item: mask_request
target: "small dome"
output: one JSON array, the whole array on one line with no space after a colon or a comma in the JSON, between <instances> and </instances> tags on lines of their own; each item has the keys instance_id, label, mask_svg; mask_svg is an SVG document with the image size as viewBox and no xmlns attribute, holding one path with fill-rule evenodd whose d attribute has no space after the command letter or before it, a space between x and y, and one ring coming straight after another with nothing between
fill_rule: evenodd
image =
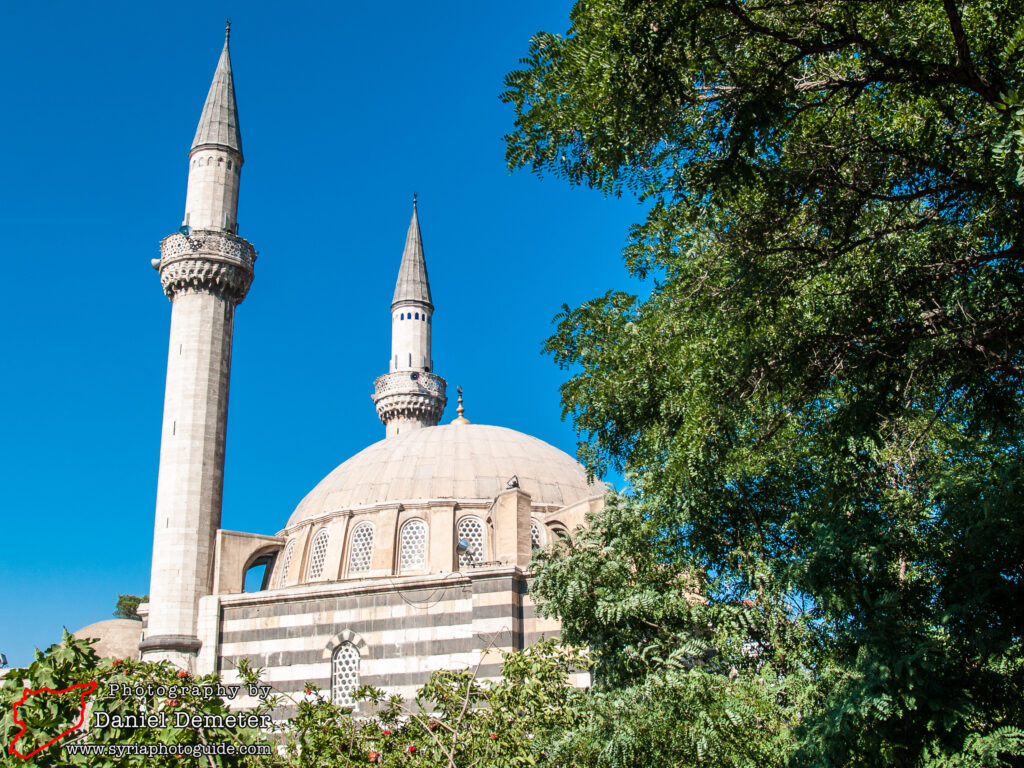
<instances>
[{"instance_id":1,"label":"small dome","mask_svg":"<svg viewBox=\"0 0 1024 768\"><path fill-rule=\"evenodd\" d=\"M507 428L473 424L449 424L418 429L382 440L366 448L336 468L303 499L289 519L288 527L329 512L393 503L432 499L489 500L504 491L510 478L516 475L521 489L532 497L533 503L558 507L603 494L604 485L588 483L584 468L569 455L541 440Z\"/></svg>"},{"instance_id":2,"label":"small dome","mask_svg":"<svg viewBox=\"0 0 1024 768\"><path fill-rule=\"evenodd\" d=\"M92 647L99 657L129 658L137 658L139 653L138 646L142 629L142 621L123 619L110 619L91 624L73 633L78 639L94 639L98 641Z\"/></svg>"}]
</instances>

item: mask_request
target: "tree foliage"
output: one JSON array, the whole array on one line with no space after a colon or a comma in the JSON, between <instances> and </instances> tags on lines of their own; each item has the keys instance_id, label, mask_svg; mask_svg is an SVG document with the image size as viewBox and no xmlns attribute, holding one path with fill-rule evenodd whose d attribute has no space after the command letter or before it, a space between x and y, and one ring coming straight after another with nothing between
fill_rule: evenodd
<instances>
[{"instance_id":1,"label":"tree foliage","mask_svg":"<svg viewBox=\"0 0 1024 768\"><path fill-rule=\"evenodd\" d=\"M131 768L179 766L190 748L253 745L263 742L265 737L253 728L176 728L174 714L183 711L193 715L220 717L230 714L227 702L217 695L207 696L186 692L174 697L159 695L160 687L195 690L195 686L216 686L220 681L216 674L194 678L165 663L140 662L128 659L99 658L91 646L94 641L79 639L65 631L62 642L36 654L32 663L26 668L7 670L0 689L0 740L3 744L0 765L39 768L59 766L87 766L91 768ZM31 696L17 709L17 723L13 704L23 699L25 690L38 691L46 687L56 692L93 681L98 685L86 698L87 710L82 727L24 760L10 749L15 741L20 755L28 755L64 731L81 717L81 695ZM164 755L124 754L74 754L67 746L82 743L110 747L162 745L176 747ZM97 710L114 717L133 716L141 712L164 716L166 724L134 728L114 724L101 727L94 726ZM213 768L244 764L236 755L205 755L200 764ZM122 693L128 687L143 686L144 692L139 696Z\"/></svg>"},{"instance_id":2,"label":"tree foliage","mask_svg":"<svg viewBox=\"0 0 1024 768\"><path fill-rule=\"evenodd\" d=\"M632 192L647 204L646 219L630 231L624 259L632 275L653 278L656 288L644 298L617 290L562 313L547 349L573 374L562 390L565 408L586 440L581 454L597 473L611 465L627 471L634 497L627 506L639 534L619 539L621 507L592 521L609 541L585 541L566 554L561 584L583 588L578 572L622 588L606 598L621 609L625 627L603 607L546 591L579 642L592 643L613 687L646 645L665 643L651 623L686 624L686 574L705 573L709 608L747 598L791 615L800 628L791 649L815 676L818 694L800 713L794 761L822 765L992 765L1024 759L1024 506L1021 462L1024 364L1024 4L1017 0L826 0L798 2L579 0L567 35L537 34L521 69L508 75L505 98L516 110L515 131L506 138L508 163L616 194ZM614 572L646 546L654 554L626 577Z\"/></svg>"},{"instance_id":3,"label":"tree foliage","mask_svg":"<svg viewBox=\"0 0 1024 768\"><path fill-rule=\"evenodd\" d=\"M750 591L711 577L688 561L677 538L663 535L663 523L640 501L611 495L604 510L575 532L571 541L558 541L534 558L537 574L531 588L544 614L561 617L563 640L588 644L595 663L595 686L586 699L588 718L585 728L567 728L555 751L553 765L612 766L780 766L797 746L791 731L806 708L813 684L802 654L809 630L803 618L776 596L762 594L755 600L746 596Z\"/></svg>"},{"instance_id":4,"label":"tree foliage","mask_svg":"<svg viewBox=\"0 0 1024 768\"><path fill-rule=\"evenodd\" d=\"M142 603L148 601L148 596L141 596L126 594L119 594L113 615L119 618L133 620L142 620L138 613L138 606Z\"/></svg>"},{"instance_id":5,"label":"tree foliage","mask_svg":"<svg viewBox=\"0 0 1024 768\"><path fill-rule=\"evenodd\" d=\"M378 688L364 687L356 695L368 704L357 718L348 708L338 707L311 684L307 698L299 703L297 713L286 729L287 747L282 760L269 764L298 768L321 768L375 764L386 766L421 766L425 768L509 768L547 764L548 754L564 730L580 726L585 719L585 692L570 685L569 673L587 668L588 661L579 652L544 639L524 651L505 654L499 681L481 681L474 669L437 671L418 691L414 701L407 702Z\"/></svg>"}]
</instances>

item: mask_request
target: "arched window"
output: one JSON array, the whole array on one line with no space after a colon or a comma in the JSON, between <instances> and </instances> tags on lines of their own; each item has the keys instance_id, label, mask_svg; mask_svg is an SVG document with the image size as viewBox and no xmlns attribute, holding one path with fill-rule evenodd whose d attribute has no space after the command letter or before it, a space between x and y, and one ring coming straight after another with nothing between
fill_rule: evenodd
<instances>
[{"instance_id":1,"label":"arched window","mask_svg":"<svg viewBox=\"0 0 1024 768\"><path fill-rule=\"evenodd\" d=\"M374 532L374 525L369 522L363 522L356 526L351 536L348 573L359 573L369 571L372 559Z\"/></svg>"},{"instance_id":2,"label":"arched window","mask_svg":"<svg viewBox=\"0 0 1024 768\"><path fill-rule=\"evenodd\" d=\"M359 687L360 657L358 650L351 642L345 642L338 646L332 655L331 694L333 702L339 706L354 707L355 702L351 695Z\"/></svg>"},{"instance_id":3,"label":"arched window","mask_svg":"<svg viewBox=\"0 0 1024 768\"><path fill-rule=\"evenodd\" d=\"M401 571L412 570L420 570L426 568L426 553L427 525L422 519L413 519L406 522L402 527L400 535L400 548L399 567Z\"/></svg>"},{"instance_id":4,"label":"arched window","mask_svg":"<svg viewBox=\"0 0 1024 768\"><path fill-rule=\"evenodd\" d=\"M415 319L417 319L418 320L420 316L418 312L416 312L415 315Z\"/></svg>"},{"instance_id":5,"label":"arched window","mask_svg":"<svg viewBox=\"0 0 1024 768\"><path fill-rule=\"evenodd\" d=\"M280 588L285 586L287 581L288 573L292 558L295 546L295 539L291 539L287 544L284 555L278 580L278 587Z\"/></svg>"},{"instance_id":6,"label":"arched window","mask_svg":"<svg viewBox=\"0 0 1024 768\"><path fill-rule=\"evenodd\" d=\"M267 553L254 558L246 567L243 578L243 592L250 593L271 588L271 580L275 557L274 553Z\"/></svg>"},{"instance_id":7,"label":"arched window","mask_svg":"<svg viewBox=\"0 0 1024 768\"><path fill-rule=\"evenodd\" d=\"M485 561L485 553L484 523L477 517L463 517L457 524L457 538L466 541L469 545L468 551L459 553L459 567L466 566Z\"/></svg>"},{"instance_id":8,"label":"arched window","mask_svg":"<svg viewBox=\"0 0 1024 768\"><path fill-rule=\"evenodd\" d=\"M311 550L311 554L307 578L311 580L319 578L323 572L329 537L327 528L320 530L313 539Z\"/></svg>"},{"instance_id":9,"label":"arched window","mask_svg":"<svg viewBox=\"0 0 1024 768\"><path fill-rule=\"evenodd\" d=\"M401 313L400 316L400 320L404 320L405 318L404 313Z\"/></svg>"},{"instance_id":10,"label":"arched window","mask_svg":"<svg viewBox=\"0 0 1024 768\"><path fill-rule=\"evenodd\" d=\"M535 550L543 547L545 543L543 527L536 519L531 519L531 550Z\"/></svg>"}]
</instances>

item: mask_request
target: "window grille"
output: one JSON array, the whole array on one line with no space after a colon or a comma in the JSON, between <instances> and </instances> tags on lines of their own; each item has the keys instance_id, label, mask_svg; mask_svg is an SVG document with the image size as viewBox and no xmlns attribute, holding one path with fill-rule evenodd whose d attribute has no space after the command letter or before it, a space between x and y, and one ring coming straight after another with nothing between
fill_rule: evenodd
<instances>
[{"instance_id":1,"label":"window grille","mask_svg":"<svg viewBox=\"0 0 1024 768\"><path fill-rule=\"evenodd\" d=\"M293 538L286 546L278 581L278 587L284 587L286 584L289 570L295 546L295 541Z\"/></svg>"},{"instance_id":2,"label":"window grille","mask_svg":"<svg viewBox=\"0 0 1024 768\"><path fill-rule=\"evenodd\" d=\"M531 519L531 550L535 550L543 547L545 542L541 524L535 519Z\"/></svg>"},{"instance_id":3,"label":"window grille","mask_svg":"<svg viewBox=\"0 0 1024 768\"><path fill-rule=\"evenodd\" d=\"M374 527L372 523L365 522L359 524L353 531L351 538L349 561L349 573L355 573L366 572L370 570L373 549Z\"/></svg>"},{"instance_id":4,"label":"window grille","mask_svg":"<svg viewBox=\"0 0 1024 768\"><path fill-rule=\"evenodd\" d=\"M464 517L457 524L457 539L465 540L469 545L468 551L459 554L459 567L467 566L484 561L485 557L484 524L478 517Z\"/></svg>"},{"instance_id":5,"label":"window grille","mask_svg":"<svg viewBox=\"0 0 1024 768\"><path fill-rule=\"evenodd\" d=\"M424 569L426 565L426 551L427 525L422 519L411 519L402 526L400 537L400 556L399 560L400 570L411 570Z\"/></svg>"},{"instance_id":6,"label":"window grille","mask_svg":"<svg viewBox=\"0 0 1024 768\"><path fill-rule=\"evenodd\" d=\"M355 707L355 702L352 695L359 686L360 656L357 648L351 642L345 642L338 646L332 654L332 676L331 680L332 692L332 699L335 704L346 707Z\"/></svg>"},{"instance_id":7,"label":"window grille","mask_svg":"<svg viewBox=\"0 0 1024 768\"><path fill-rule=\"evenodd\" d=\"M329 537L327 529L323 529L315 535L312 545L308 576L310 580L317 579L322 575L324 566Z\"/></svg>"}]
</instances>

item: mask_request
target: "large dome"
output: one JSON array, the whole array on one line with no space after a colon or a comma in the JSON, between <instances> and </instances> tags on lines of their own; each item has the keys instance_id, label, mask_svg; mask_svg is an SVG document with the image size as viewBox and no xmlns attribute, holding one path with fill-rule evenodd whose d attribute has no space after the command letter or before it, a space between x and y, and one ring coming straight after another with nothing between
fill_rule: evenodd
<instances>
[{"instance_id":1,"label":"large dome","mask_svg":"<svg viewBox=\"0 0 1024 768\"><path fill-rule=\"evenodd\" d=\"M415 430L387 438L366 448L336 468L305 497L289 519L288 527L327 513L386 504L432 499L491 500L505 489L507 481L514 475L518 477L520 488L531 496L533 503L560 507L603 494L603 485L588 483L584 468L569 455L537 438L503 427L469 424L449 424Z\"/></svg>"}]
</instances>

